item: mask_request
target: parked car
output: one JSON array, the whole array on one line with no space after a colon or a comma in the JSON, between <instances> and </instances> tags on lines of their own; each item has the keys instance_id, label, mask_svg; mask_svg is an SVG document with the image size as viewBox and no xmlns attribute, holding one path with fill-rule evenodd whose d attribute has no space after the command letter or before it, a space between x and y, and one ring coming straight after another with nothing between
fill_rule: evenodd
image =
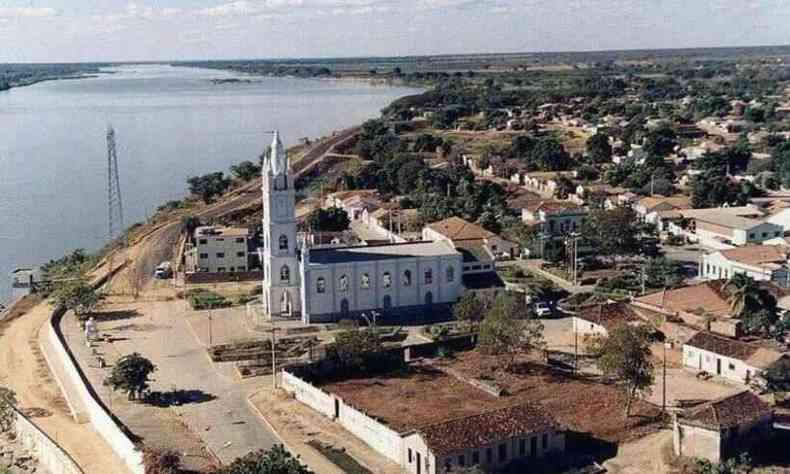
<instances>
[{"instance_id":1,"label":"parked car","mask_svg":"<svg viewBox=\"0 0 790 474\"><path fill-rule=\"evenodd\" d=\"M537 316L542 318L543 317L551 316L552 312L550 307L549 307L548 303L544 302L537 302L534 306L534 310Z\"/></svg>"},{"instance_id":2,"label":"parked car","mask_svg":"<svg viewBox=\"0 0 790 474\"><path fill-rule=\"evenodd\" d=\"M172 264L168 261L164 261L157 267L154 273L155 278L162 279L167 279L172 277Z\"/></svg>"}]
</instances>

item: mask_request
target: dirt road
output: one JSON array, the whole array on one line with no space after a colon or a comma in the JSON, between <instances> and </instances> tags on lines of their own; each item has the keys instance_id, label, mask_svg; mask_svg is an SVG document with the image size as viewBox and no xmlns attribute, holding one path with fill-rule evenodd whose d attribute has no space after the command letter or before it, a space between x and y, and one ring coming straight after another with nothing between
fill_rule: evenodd
<instances>
[{"instance_id":1,"label":"dirt road","mask_svg":"<svg viewBox=\"0 0 790 474\"><path fill-rule=\"evenodd\" d=\"M0 338L0 384L8 387L15 391L19 400L19 406L33 415L33 421L65 449L88 474L127 473L127 469L106 443L92 428L90 423L77 424L70 415L68 407L41 354L38 341L39 333L53 311L47 303L40 303L26 314L2 323L2 334Z\"/></svg>"}]
</instances>

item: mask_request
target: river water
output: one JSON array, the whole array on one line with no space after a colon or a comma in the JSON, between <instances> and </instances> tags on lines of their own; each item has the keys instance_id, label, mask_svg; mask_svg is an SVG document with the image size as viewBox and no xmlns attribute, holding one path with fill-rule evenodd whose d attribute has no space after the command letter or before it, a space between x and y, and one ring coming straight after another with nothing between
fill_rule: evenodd
<instances>
[{"instance_id":1,"label":"river water","mask_svg":"<svg viewBox=\"0 0 790 474\"><path fill-rule=\"evenodd\" d=\"M142 221L165 201L182 197L186 192L186 177L228 168L233 163L255 159L272 138L264 132L278 128L286 145L294 144L302 137L319 137L377 116L381 109L398 97L418 92L412 89L374 86L361 83L283 78L249 78L252 82L216 83L211 80L244 77L231 72L158 65L112 67L97 78L45 82L0 93L0 303L11 293L9 273L14 267L40 264L76 248L97 249L107 240L107 172L106 129L110 122L116 130L120 176L126 224Z\"/></svg>"}]
</instances>

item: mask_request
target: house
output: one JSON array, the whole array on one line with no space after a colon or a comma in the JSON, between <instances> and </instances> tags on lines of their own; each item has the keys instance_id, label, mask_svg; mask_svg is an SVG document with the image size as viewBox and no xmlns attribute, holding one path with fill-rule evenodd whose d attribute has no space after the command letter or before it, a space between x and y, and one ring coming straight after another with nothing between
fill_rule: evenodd
<instances>
[{"instance_id":1,"label":"house","mask_svg":"<svg viewBox=\"0 0 790 474\"><path fill-rule=\"evenodd\" d=\"M575 232L579 232L589 213L587 209L583 207L568 201L546 200L534 202L522 210L522 221L530 225L538 225L541 232L549 234L551 236L560 236L567 233Z\"/></svg>"},{"instance_id":2,"label":"house","mask_svg":"<svg viewBox=\"0 0 790 474\"><path fill-rule=\"evenodd\" d=\"M452 217L426 225L423 229L422 236L423 240L445 240L457 247L479 246L487 252L494 259L502 257L513 258L518 255L518 245L508 241L476 224L467 221L458 217Z\"/></svg>"},{"instance_id":3,"label":"house","mask_svg":"<svg viewBox=\"0 0 790 474\"><path fill-rule=\"evenodd\" d=\"M719 249L745 245L751 243L760 243L784 235L782 226L765 221L764 212L755 206L742 206L740 207L732 207L685 210L681 211L682 216L689 222L687 237L709 247Z\"/></svg>"},{"instance_id":4,"label":"house","mask_svg":"<svg viewBox=\"0 0 790 474\"><path fill-rule=\"evenodd\" d=\"M705 372L733 381L745 384L752 382L764 371L784 357L782 353L774 349L732 339L705 331L701 331L696 334L683 345L683 364L685 368L696 371Z\"/></svg>"},{"instance_id":5,"label":"house","mask_svg":"<svg viewBox=\"0 0 790 474\"><path fill-rule=\"evenodd\" d=\"M418 209L391 209L383 207L371 212L364 210L362 220L366 226L370 228L379 234L387 236L390 242L397 243L420 240L421 236L421 229L420 224L421 220Z\"/></svg>"},{"instance_id":6,"label":"house","mask_svg":"<svg viewBox=\"0 0 790 474\"><path fill-rule=\"evenodd\" d=\"M673 421L673 443L675 455L691 458L702 458L714 463L719 463L749 448L771 433L773 422L773 412L770 406L756 395L747 390L736 394L727 396L699 405L676 417Z\"/></svg>"},{"instance_id":7,"label":"house","mask_svg":"<svg viewBox=\"0 0 790 474\"><path fill-rule=\"evenodd\" d=\"M247 228L238 228L207 226L201 226L196 229L194 235L194 243L189 245L185 252L186 266L188 272L230 273L239 272L247 272L249 267L249 250L251 234Z\"/></svg>"},{"instance_id":8,"label":"house","mask_svg":"<svg viewBox=\"0 0 790 474\"><path fill-rule=\"evenodd\" d=\"M790 274L787 263L790 250L784 246L764 245L747 245L747 246L717 251L703 255L699 267L699 276L704 279L712 280L721 279L727 279L736 274L741 273L759 281L770 281L781 287L790 287Z\"/></svg>"},{"instance_id":9,"label":"house","mask_svg":"<svg viewBox=\"0 0 790 474\"><path fill-rule=\"evenodd\" d=\"M610 329L619 325L626 324L633 324L642 321L636 312L628 304L621 302L613 302L586 306L572 317L572 333L584 336L607 336Z\"/></svg>"},{"instance_id":10,"label":"house","mask_svg":"<svg viewBox=\"0 0 790 474\"><path fill-rule=\"evenodd\" d=\"M666 334L668 338L680 341L684 341L692 337L694 332L693 328L710 330L717 333L732 336L738 336L740 321L733 318L731 307L724 289L725 281L706 281L674 289L664 290L635 298L630 303L639 314L651 321Z\"/></svg>"},{"instance_id":11,"label":"house","mask_svg":"<svg viewBox=\"0 0 790 474\"><path fill-rule=\"evenodd\" d=\"M605 184L580 184L575 188L575 193L570 195L568 199L580 205L583 205L594 201L596 198L605 203L610 200L625 193L626 189Z\"/></svg>"},{"instance_id":12,"label":"house","mask_svg":"<svg viewBox=\"0 0 790 474\"><path fill-rule=\"evenodd\" d=\"M569 171L567 172L531 172L523 175L523 184L526 189L535 192L545 198L551 198L555 196L559 189L559 178L564 177L573 180L576 176L576 171Z\"/></svg>"},{"instance_id":13,"label":"house","mask_svg":"<svg viewBox=\"0 0 790 474\"><path fill-rule=\"evenodd\" d=\"M413 474L442 474L461 467L478 466L486 472L495 472L514 462L525 463L565 451L565 427L540 405L514 397L513 402L504 407L498 399L479 387L463 383L443 372L433 369L430 377L426 377L422 369L395 374L380 374L371 379L338 380L334 382L312 381L308 371L294 368L283 370L282 387L299 401L347 430L378 453L397 464L406 472ZM437 400L463 399L466 403L437 406ZM393 397L393 393L400 393L408 387L409 399Z\"/></svg>"},{"instance_id":14,"label":"house","mask_svg":"<svg viewBox=\"0 0 790 474\"><path fill-rule=\"evenodd\" d=\"M641 198L634 204L633 208L638 217L644 222L650 223L656 225L659 231L665 231L668 220L679 220L682 216L677 211L691 208L690 198L686 196L673 196L669 197L655 196Z\"/></svg>"},{"instance_id":15,"label":"house","mask_svg":"<svg viewBox=\"0 0 790 474\"><path fill-rule=\"evenodd\" d=\"M373 190L363 190L341 191L332 193L325 198L324 207L328 208L335 207L342 209L347 213L351 221L362 219L364 211L373 212L384 205L379 195L377 190Z\"/></svg>"}]
</instances>

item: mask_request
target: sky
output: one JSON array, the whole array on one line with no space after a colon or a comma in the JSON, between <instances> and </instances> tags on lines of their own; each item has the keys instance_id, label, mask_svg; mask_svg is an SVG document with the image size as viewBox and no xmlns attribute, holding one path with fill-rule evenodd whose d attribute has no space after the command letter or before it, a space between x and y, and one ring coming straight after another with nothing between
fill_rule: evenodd
<instances>
[{"instance_id":1,"label":"sky","mask_svg":"<svg viewBox=\"0 0 790 474\"><path fill-rule=\"evenodd\" d=\"M790 44L790 0L133 0L0 0L0 62L70 62L259 58L387 56L476 53L564 51L766 45Z\"/></svg>"}]
</instances>

